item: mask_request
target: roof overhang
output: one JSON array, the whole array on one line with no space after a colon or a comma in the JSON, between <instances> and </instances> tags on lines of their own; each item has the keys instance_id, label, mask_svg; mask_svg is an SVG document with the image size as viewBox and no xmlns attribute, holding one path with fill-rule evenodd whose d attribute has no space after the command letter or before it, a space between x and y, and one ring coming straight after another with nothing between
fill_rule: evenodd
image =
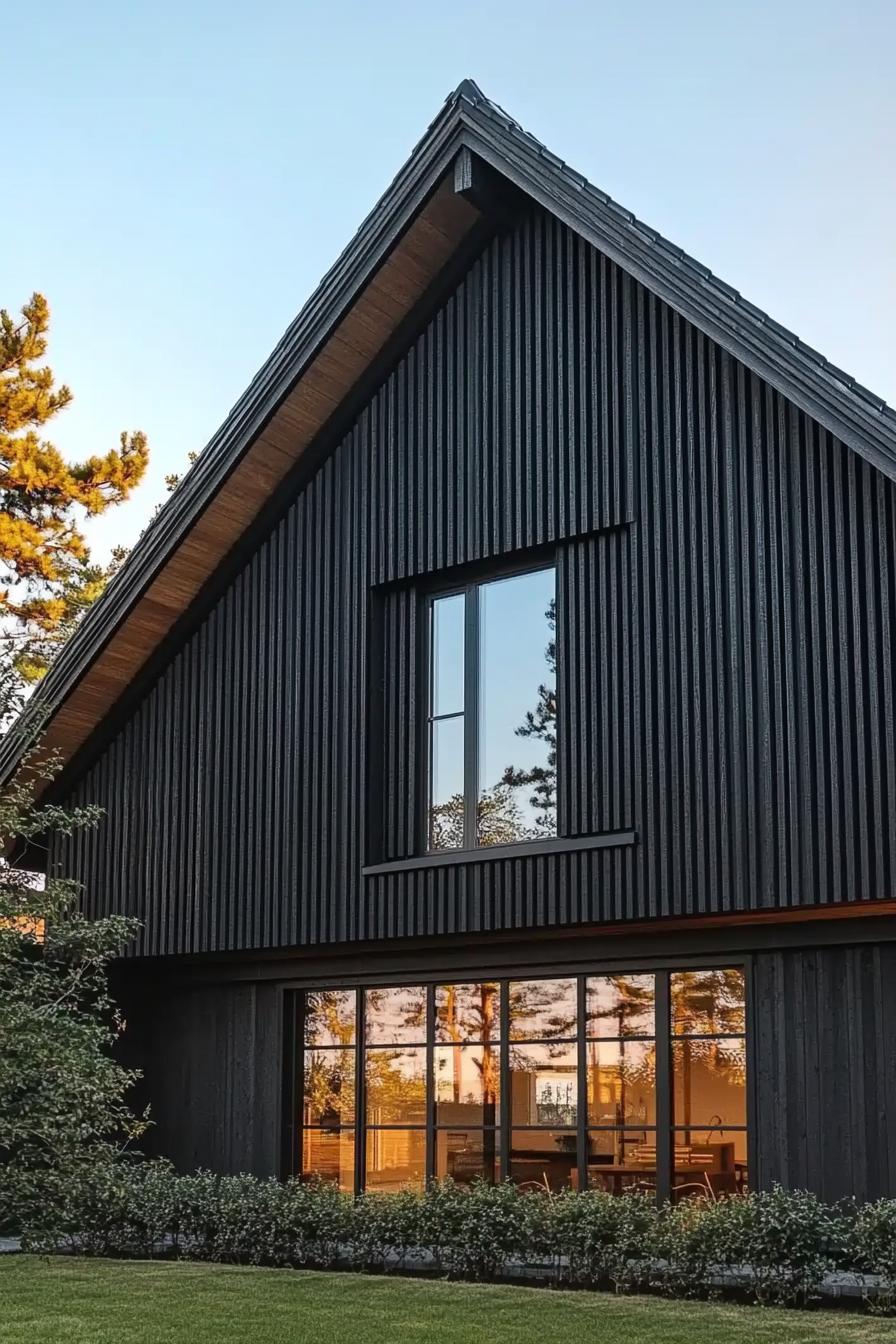
<instances>
[{"instance_id":1,"label":"roof overhang","mask_svg":"<svg viewBox=\"0 0 896 1344\"><path fill-rule=\"evenodd\" d=\"M43 742L70 763L150 663L161 645L313 446L319 444L337 413L462 246L471 239L501 195L483 188L480 171L512 187L554 214L889 477L896 480L896 417L882 402L573 171L486 98L471 81L464 81L450 98L406 164L302 310L189 473L132 550L124 566L86 616L35 693L34 707L45 723ZM20 730L0 742L0 780L15 772L26 738Z\"/></svg>"}]
</instances>

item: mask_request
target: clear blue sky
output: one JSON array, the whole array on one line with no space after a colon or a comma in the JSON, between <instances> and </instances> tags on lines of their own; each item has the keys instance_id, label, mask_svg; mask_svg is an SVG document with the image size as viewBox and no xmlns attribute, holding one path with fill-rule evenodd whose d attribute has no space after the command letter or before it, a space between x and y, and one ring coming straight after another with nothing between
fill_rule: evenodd
<instances>
[{"instance_id":1,"label":"clear blue sky","mask_svg":"<svg viewBox=\"0 0 896 1344\"><path fill-rule=\"evenodd\" d=\"M740 0L630 0L626 3L370 3L179 0L51 0L4 9L4 204L0 229L0 306L16 309L35 288L47 294L53 313L52 363L77 398L53 430L56 443L71 455L108 446L123 427L146 429L154 452L150 480L130 505L93 526L96 550L134 539L162 491L161 478L204 445L303 301L392 177L450 90L467 75L565 159L889 401L896 402L896 4L891 0Z\"/></svg>"}]
</instances>

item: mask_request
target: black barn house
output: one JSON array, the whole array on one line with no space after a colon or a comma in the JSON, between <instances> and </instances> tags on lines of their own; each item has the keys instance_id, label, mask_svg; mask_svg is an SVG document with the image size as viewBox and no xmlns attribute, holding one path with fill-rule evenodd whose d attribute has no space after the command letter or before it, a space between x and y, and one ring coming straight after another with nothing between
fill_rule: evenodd
<instances>
[{"instance_id":1,"label":"black barn house","mask_svg":"<svg viewBox=\"0 0 896 1344\"><path fill-rule=\"evenodd\" d=\"M145 929L119 975L130 1057L143 1068L156 1123L149 1142L185 1168L317 1173L350 1187L384 1191L446 1174L580 1188L732 1191L779 1181L830 1197L896 1195L896 416L872 395L568 168L467 81L460 86L52 669L39 694L52 711L48 735L67 760L55 796L103 805L107 823L52 852L50 863L84 881L86 911L136 913Z\"/></svg>"}]
</instances>

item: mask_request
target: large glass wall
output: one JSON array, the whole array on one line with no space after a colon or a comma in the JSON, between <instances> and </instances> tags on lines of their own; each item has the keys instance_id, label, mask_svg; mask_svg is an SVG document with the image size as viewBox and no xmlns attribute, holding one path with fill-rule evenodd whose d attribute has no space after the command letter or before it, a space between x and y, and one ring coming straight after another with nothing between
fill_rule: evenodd
<instances>
[{"instance_id":1,"label":"large glass wall","mask_svg":"<svg viewBox=\"0 0 896 1344\"><path fill-rule=\"evenodd\" d=\"M310 991L298 997L301 1049L300 1171L354 1189L392 1191L450 1175L456 1181L511 1179L525 1186L552 1189L592 1187L616 1193L632 1188L654 1192L660 1197L731 1193L745 1189L747 1176L745 988L742 968L702 968L644 971Z\"/></svg>"}]
</instances>

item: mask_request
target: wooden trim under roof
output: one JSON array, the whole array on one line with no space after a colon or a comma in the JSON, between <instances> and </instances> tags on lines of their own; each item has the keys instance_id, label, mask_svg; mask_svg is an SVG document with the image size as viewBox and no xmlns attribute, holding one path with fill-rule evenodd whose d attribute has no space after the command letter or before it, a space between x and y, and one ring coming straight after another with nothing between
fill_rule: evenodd
<instances>
[{"instance_id":1,"label":"wooden trim under roof","mask_svg":"<svg viewBox=\"0 0 896 1344\"><path fill-rule=\"evenodd\" d=\"M42 744L70 760L136 677L162 641L268 501L480 219L480 211L464 196L455 192L451 175L441 182L283 400L138 600L127 610L110 643L82 675L50 720Z\"/></svg>"}]
</instances>

